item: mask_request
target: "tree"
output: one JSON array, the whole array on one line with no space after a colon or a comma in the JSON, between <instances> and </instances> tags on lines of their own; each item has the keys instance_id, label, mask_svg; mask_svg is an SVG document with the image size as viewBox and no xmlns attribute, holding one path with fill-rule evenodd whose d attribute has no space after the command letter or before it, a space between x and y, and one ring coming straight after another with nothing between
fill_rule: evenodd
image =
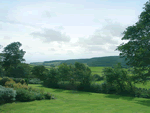
<instances>
[{"instance_id":1,"label":"tree","mask_svg":"<svg viewBox=\"0 0 150 113\"><path fill-rule=\"evenodd\" d=\"M118 64L113 67L114 68L110 67L107 67L103 69L103 76L106 83L112 87L114 87L116 89L117 93L124 93L124 91L130 91L128 92L132 91L133 86L131 81L131 77L128 75L128 71L121 67L121 63L118 63Z\"/></svg>"},{"instance_id":2,"label":"tree","mask_svg":"<svg viewBox=\"0 0 150 113\"><path fill-rule=\"evenodd\" d=\"M91 72L90 68L82 63L76 62L75 63L75 72L77 79L81 84L82 85L89 86L91 84L92 78Z\"/></svg>"},{"instance_id":3,"label":"tree","mask_svg":"<svg viewBox=\"0 0 150 113\"><path fill-rule=\"evenodd\" d=\"M149 77L150 75L150 0L147 2L146 3L144 8L144 11L140 14L138 22L134 25L127 28L126 29L123 33L124 35L122 39L123 40L130 40L126 43L123 43L119 46L118 46L116 50L118 50L122 53L120 53L120 57L124 57L127 62L127 65L131 66L134 68L134 72L136 76L134 79L135 80L139 79L139 83L141 81L145 82L147 77Z\"/></svg>"},{"instance_id":4,"label":"tree","mask_svg":"<svg viewBox=\"0 0 150 113\"><path fill-rule=\"evenodd\" d=\"M1 56L2 54L2 59L3 63L2 66L5 70L6 72L11 66L16 68L18 64L22 62L23 61L25 61L25 59L23 59L23 57L25 53L26 52L21 49L18 49L23 45L19 42L14 42L6 46L2 52Z\"/></svg>"},{"instance_id":5,"label":"tree","mask_svg":"<svg viewBox=\"0 0 150 113\"><path fill-rule=\"evenodd\" d=\"M59 65L58 70L60 74L60 76L63 82L64 81L68 81L70 77L69 72L69 66L65 63L63 63Z\"/></svg>"},{"instance_id":6,"label":"tree","mask_svg":"<svg viewBox=\"0 0 150 113\"><path fill-rule=\"evenodd\" d=\"M44 67L46 66L40 65L38 66L34 66L32 69L32 74L39 78L39 79L44 80L46 76L46 71L49 71Z\"/></svg>"},{"instance_id":7,"label":"tree","mask_svg":"<svg viewBox=\"0 0 150 113\"><path fill-rule=\"evenodd\" d=\"M4 71L2 67L2 62L3 64L2 59L2 54L0 52L0 77L4 76ZM0 50L2 47L2 45L0 45Z\"/></svg>"},{"instance_id":8,"label":"tree","mask_svg":"<svg viewBox=\"0 0 150 113\"><path fill-rule=\"evenodd\" d=\"M19 78L30 78L31 72L31 66L30 68L29 64L21 63L19 64L15 67L11 66L7 71L7 72L6 76L10 77Z\"/></svg>"}]
</instances>

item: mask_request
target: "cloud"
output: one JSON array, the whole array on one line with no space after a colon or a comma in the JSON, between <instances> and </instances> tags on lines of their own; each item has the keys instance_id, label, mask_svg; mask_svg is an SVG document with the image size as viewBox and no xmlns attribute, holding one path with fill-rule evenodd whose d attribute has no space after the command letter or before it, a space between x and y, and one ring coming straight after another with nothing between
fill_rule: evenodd
<instances>
[{"instance_id":1,"label":"cloud","mask_svg":"<svg viewBox=\"0 0 150 113\"><path fill-rule=\"evenodd\" d=\"M62 26L56 26L55 29L60 30L64 30L64 27Z\"/></svg>"},{"instance_id":2,"label":"cloud","mask_svg":"<svg viewBox=\"0 0 150 113\"><path fill-rule=\"evenodd\" d=\"M67 50L67 55L74 55L74 52L71 50Z\"/></svg>"},{"instance_id":3,"label":"cloud","mask_svg":"<svg viewBox=\"0 0 150 113\"><path fill-rule=\"evenodd\" d=\"M39 32L32 32L31 35L35 38L41 38L39 39L44 40L42 41L46 43L53 42L69 42L70 41L70 37L65 34L63 34L59 31L58 31L51 29L45 29L43 30L44 32L43 33Z\"/></svg>"},{"instance_id":4,"label":"cloud","mask_svg":"<svg viewBox=\"0 0 150 113\"><path fill-rule=\"evenodd\" d=\"M7 20L9 19L5 20L0 19L0 22L12 24L22 25L25 26L29 26L34 28L41 27L41 26L33 24L22 22L21 22L14 20Z\"/></svg>"},{"instance_id":5,"label":"cloud","mask_svg":"<svg viewBox=\"0 0 150 113\"><path fill-rule=\"evenodd\" d=\"M94 52L99 51L104 52L108 51L109 52L110 50L113 51L116 49L117 45L119 45L121 41L122 32L125 30L125 26L123 26L116 22L114 23L110 21L109 22L100 29L100 28L95 30L93 34L88 36L89 37L80 37L77 42L72 45L75 46L80 46L81 48L85 48L85 51L88 52L92 52L92 51Z\"/></svg>"},{"instance_id":6,"label":"cloud","mask_svg":"<svg viewBox=\"0 0 150 113\"><path fill-rule=\"evenodd\" d=\"M57 51L53 48L49 48L51 49L48 49L48 51Z\"/></svg>"},{"instance_id":7,"label":"cloud","mask_svg":"<svg viewBox=\"0 0 150 113\"><path fill-rule=\"evenodd\" d=\"M2 39L6 40L10 40L12 38L8 36L4 36L4 38Z\"/></svg>"},{"instance_id":8,"label":"cloud","mask_svg":"<svg viewBox=\"0 0 150 113\"><path fill-rule=\"evenodd\" d=\"M51 11L43 11L42 16L47 18L51 18L52 16L53 15L49 12Z\"/></svg>"}]
</instances>

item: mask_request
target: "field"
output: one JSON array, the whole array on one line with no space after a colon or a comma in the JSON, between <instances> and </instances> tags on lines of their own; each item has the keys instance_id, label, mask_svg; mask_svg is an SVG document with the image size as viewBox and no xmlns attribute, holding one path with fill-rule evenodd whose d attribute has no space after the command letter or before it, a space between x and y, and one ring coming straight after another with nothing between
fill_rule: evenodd
<instances>
[{"instance_id":1,"label":"field","mask_svg":"<svg viewBox=\"0 0 150 113\"><path fill-rule=\"evenodd\" d=\"M92 74L97 74L101 76L102 76L102 69L103 71L104 67L90 67L90 68L92 72ZM142 83L138 84L136 84L136 87L143 88L150 89L150 81L148 81L144 86ZM95 82L100 84L104 82L105 81L97 81Z\"/></svg>"},{"instance_id":2,"label":"field","mask_svg":"<svg viewBox=\"0 0 150 113\"><path fill-rule=\"evenodd\" d=\"M97 74L101 76L102 74L102 69L103 71L104 67L88 67L91 69L92 73L93 74Z\"/></svg>"},{"instance_id":3,"label":"field","mask_svg":"<svg viewBox=\"0 0 150 113\"><path fill-rule=\"evenodd\" d=\"M69 90L54 89L41 87L41 85L30 85L30 86L39 88L43 88L46 91L50 92L55 95L55 97L58 99L54 100L45 100L39 101L27 102L11 103L0 106L0 112L3 113L52 113L98 113L144 113L149 113L150 111L150 101L149 99L137 98L127 97L112 95L107 94L103 94L84 92L77 92Z\"/></svg>"}]
</instances>

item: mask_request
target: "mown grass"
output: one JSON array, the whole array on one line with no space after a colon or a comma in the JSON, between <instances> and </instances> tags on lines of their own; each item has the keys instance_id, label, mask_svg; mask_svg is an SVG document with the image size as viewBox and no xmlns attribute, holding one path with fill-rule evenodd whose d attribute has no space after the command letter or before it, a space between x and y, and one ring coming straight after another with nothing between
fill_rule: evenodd
<instances>
[{"instance_id":1,"label":"mown grass","mask_svg":"<svg viewBox=\"0 0 150 113\"><path fill-rule=\"evenodd\" d=\"M125 97L116 95L92 93L88 92L83 92L67 90L57 89L45 88L40 85L30 85L32 84L28 85L34 87L39 88L43 88L45 91L50 92L55 95L55 97L58 99L54 100L44 100L40 101L26 102L10 103L0 106L0 113L149 113L150 111L150 100L148 99L139 98Z\"/></svg>"}]
</instances>

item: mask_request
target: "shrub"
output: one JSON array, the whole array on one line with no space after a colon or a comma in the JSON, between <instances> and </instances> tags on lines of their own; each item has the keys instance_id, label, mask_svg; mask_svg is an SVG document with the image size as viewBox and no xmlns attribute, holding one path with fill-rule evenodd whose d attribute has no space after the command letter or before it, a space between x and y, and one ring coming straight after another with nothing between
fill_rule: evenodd
<instances>
[{"instance_id":1,"label":"shrub","mask_svg":"<svg viewBox=\"0 0 150 113\"><path fill-rule=\"evenodd\" d=\"M29 84L41 84L43 82L41 80L37 78L34 78L29 80Z\"/></svg>"},{"instance_id":2,"label":"shrub","mask_svg":"<svg viewBox=\"0 0 150 113\"><path fill-rule=\"evenodd\" d=\"M14 87L13 85L16 84L15 81L12 80L10 81L5 82L5 87L11 88L15 88Z\"/></svg>"},{"instance_id":3,"label":"shrub","mask_svg":"<svg viewBox=\"0 0 150 113\"><path fill-rule=\"evenodd\" d=\"M24 102L36 100L36 98L35 93L24 89L16 89L17 94L16 99L18 101Z\"/></svg>"},{"instance_id":4,"label":"shrub","mask_svg":"<svg viewBox=\"0 0 150 113\"><path fill-rule=\"evenodd\" d=\"M137 97L146 98L150 98L150 89L148 90L143 88L139 88L135 87L134 90L134 96Z\"/></svg>"},{"instance_id":5,"label":"shrub","mask_svg":"<svg viewBox=\"0 0 150 113\"><path fill-rule=\"evenodd\" d=\"M45 98L46 99L52 99L52 97L51 93L46 93L44 94Z\"/></svg>"},{"instance_id":6,"label":"shrub","mask_svg":"<svg viewBox=\"0 0 150 113\"><path fill-rule=\"evenodd\" d=\"M97 74L94 74L93 76L96 81L100 81L104 79L104 78Z\"/></svg>"},{"instance_id":7,"label":"shrub","mask_svg":"<svg viewBox=\"0 0 150 113\"><path fill-rule=\"evenodd\" d=\"M25 82L28 86L29 82L29 79L27 78L25 78Z\"/></svg>"},{"instance_id":8,"label":"shrub","mask_svg":"<svg viewBox=\"0 0 150 113\"><path fill-rule=\"evenodd\" d=\"M21 84L25 84L26 83L24 79L21 79L20 82Z\"/></svg>"},{"instance_id":9,"label":"shrub","mask_svg":"<svg viewBox=\"0 0 150 113\"><path fill-rule=\"evenodd\" d=\"M12 81L12 79L8 77L3 77L0 81L0 85L4 86L7 81Z\"/></svg>"},{"instance_id":10,"label":"shrub","mask_svg":"<svg viewBox=\"0 0 150 113\"><path fill-rule=\"evenodd\" d=\"M35 93L36 97L36 100L39 100L48 99L44 97L46 96L40 93ZM50 99L51 99L51 98L50 97Z\"/></svg>"},{"instance_id":11,"label":"shrub","mask_svg":"<svg viewBox=\"0 0 150 113\"><path fill-rule=\"evenodd\" d=\"M0 101L1 99L0 104L1 104L15 101L16 93L16 91L11 88L6 88L0 85Z\"/></svg>"}]
</instances>

